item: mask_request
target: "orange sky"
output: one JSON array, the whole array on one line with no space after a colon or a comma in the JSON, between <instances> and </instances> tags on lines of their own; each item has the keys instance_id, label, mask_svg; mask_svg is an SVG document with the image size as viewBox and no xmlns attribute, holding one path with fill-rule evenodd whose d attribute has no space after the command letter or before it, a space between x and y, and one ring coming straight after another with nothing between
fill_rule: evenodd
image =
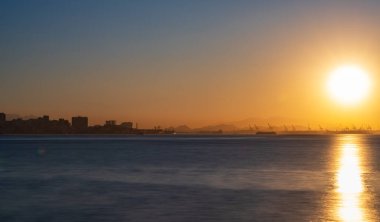
<instances>
[{"instance_id":1,"label":"orange sky","mask_svg":"<svg viewBox=\"0 0 380 222\"><path fill-rule=\"evenodd\" d=\"M148 5L121 6L125 11L111 7L103 8L95 4L86 12L77 8L65 8L55 14L45 9L31 10L16 19L17 6L6 6L10 12L4 15L5 31L0 44L3 49L1 68L0 111L23 115L38 115L49 114L54 118L88 115L92 124L101 123L107 119L138 122L141 127L164 126L187 124L192 127L236 121L252 117L263 118L281 117L279 121L271 124L285 124L290 119L297 119L300 123L329 126L370 124L379 129L380 123L379 84L380 62L380 32L378 26L380 4L373 1L334 3L325 2L315 3L304 3L294 0L292 4L276 3L249 3L239 1L233 8L229 3L197 5L169 5L164 14ZM326 83L329 72L341 64L358 64L369 73L373 86L369 97L356 106L345 107L332 100L326 92ZM140 12L125 17L131 7Z\"/></svg>"}]
</instances>

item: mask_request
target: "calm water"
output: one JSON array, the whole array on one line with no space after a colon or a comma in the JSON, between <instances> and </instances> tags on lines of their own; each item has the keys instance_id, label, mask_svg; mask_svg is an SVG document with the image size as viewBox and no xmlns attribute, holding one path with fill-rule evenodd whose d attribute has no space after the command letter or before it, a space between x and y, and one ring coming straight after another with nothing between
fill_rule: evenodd
<instances>
[{"instance_id":1,"label":"calm water","mask_svg":"<svg viewBox=\"0 0 380 222\"><path fill-rule=\"evenodd\" d=\"M62 137L50 136L38 137L4 136L0 138L0 221L165 221L339 221L380 221L379 213L380 207L380 136L368 135L325 135L321 136L273 136L265 137L253 136L249 137L227 136L152 136L130 137Z\"/></svg>"}]
</instances>

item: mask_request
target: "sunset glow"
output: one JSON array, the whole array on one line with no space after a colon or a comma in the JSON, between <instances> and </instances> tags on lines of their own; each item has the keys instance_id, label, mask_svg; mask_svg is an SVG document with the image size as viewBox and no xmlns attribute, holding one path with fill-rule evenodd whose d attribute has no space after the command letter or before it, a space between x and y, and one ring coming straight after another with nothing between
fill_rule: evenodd
<instances>
[{"instance_id":1,"label":"sunset glow","mask_svg":"<svg viewBox=\"0 0 380 222\"><path fill-rule=\"evenodd\" d=\"M89 125L102 125L108 120L116 120L120 123L132 121L142 128L187 126L191 128L199 128L223 124L231 124L240 129L247 129L254 124L266 128L268 123L282 129L284 125L295 125L299 129L307 129L309 124L311 129L327 128L334 131L340 124L345 127L368 124L377 129L380 91L376 83L380 72L378 42L380 31L378 27L380 2L349 1L342 4L330 1L295 1L291 4L283 1L203 1L197 2L179 1L122 1L119 5L95 0L70 3L63 1L37 4L29 0L23 4L12 1L1 2L3 28L1 36L0 95L1 112L8 114L7 119L36 117L48 115L53 119L69 119L74 116L88 116Z\"/></svg>"},{"instance_id":2,"label":"sunset glow","mask_svg":"<svg viewBox=\"0 0 380 222\"><path fill-rule=\"evenodd\" d=\"M0 188L5 191L0 199L0 221L89 221L93 222L114 221L164 222L169 221L296 221L380 222L380 0L341 1L309 1L299 0L277 1L249 0L220 1L136 0L113 1L97 0L6 0L0 2Z\"/></svg>"},{"instance_id":3,"label":"sunset glow","mask_svg":"<svg viewBox=\"0 0 380 222\"><path fill-rule=\"evenodd\" d=\"M336 69L332 72L328 81L328 89L331 96L338 102L347 105L351 105L356 104L360 102L368 95L370 87L370 80L367 73L360 68L356 66L352 66L346 65L348 66L342 66Z\"/></svg>"},{"instance_id":4,"label":"sunset glow","mask_svg":"<svg viewBox=\"0 0 380 222\"><path fill-rule=\"evenodd\" d=\"M361 194L363 191L363 185L359 152L359 149L355 143L346 143L342 145L340 158L339 163L340 165L337 176L337 191L340 195L340 199L341 203L338 211L340 218L345 222L363 221L363 210L360 203L361 199Z\"/></svg>"}]
</instances>

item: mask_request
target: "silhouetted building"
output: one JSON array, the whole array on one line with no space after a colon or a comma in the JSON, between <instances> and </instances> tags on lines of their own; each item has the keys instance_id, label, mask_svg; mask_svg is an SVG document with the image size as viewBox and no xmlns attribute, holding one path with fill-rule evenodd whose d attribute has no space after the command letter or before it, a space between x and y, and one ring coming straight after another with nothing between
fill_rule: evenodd
<instances>
[{"instance_id":1,"label":"silhouetted building","mask_svg":"<svg viewBox=\"0 0 380 222\"><path fill-rule=\"evenodd\" d=\"M125 122L121 123L120 127L121 126L126 129L132 129L133 127L133 123L131 122Z\"/></svg>"},{"instance_id":2,"label":"silhouetted building","mask_svg":"<svg viewBox=\"0 0 380 222\"><path fill-rule=\"evenodd\" d=\"M6 120L6 114L4 113L0 113L0 124L4 124Z\"/></svg>"},{"instance_id":3,"label":"silhouetted building","mask_svg":"<svg viewBox=\"0 0 380 222\"><path fill-rule=\"evenodd\" d=\"M119 125L117 125L116 120L107 120L103 126L99 125L93 126L88 126L88 117L77 116L72 118L71 125L68 120L62 119L54 120L56 119L50 119L48 115L40 117L28 119L23 119L19 118L6 121L6 114L0 112L0 134L71 134L69 133L78 134L133 134L137 135L146 134L171 134L175 132L173 128L162 129L158 126L153 129L138 129L136 122L136 128L133 128L133 122L123 122Z\"/></svg>"},{"instance_id":4,"label":"silhouetted building","mask_svg":"<svg viewBox=\"0 0 380 222\"><path fill-rule=\"evenodd\" d=\"M84 130L88 128L88 117L84 117L79 116L75 117L72 117L72 128L75 130Z\"/></svg>"},{"instance_id":5,"label":"silhouetted building","mask_svg":"<svg viewBox=\"0 0 380 222\"><path fill-rule=\"evenodd\" d=\"M57 129L62 132L66 133L69 132L70 128L70 124L69 121L61 118L62 119L57 120L59 121L54 121L55 127Z\"/></svg>"},{"instance_id":6,"label":"silhouetted building","mask_svg":"<svg viewBox=\"0 0 380 222\"><path fill-rule=\"evenodd\" d=\"M5 113L0 113L0 134L4 133L5 126L6 124L6 117Z\"/></svg>"},{"instance_id":7,"label":"silhouetted building","mask_svg":"<svg viewBox=\"0 0 380 222\"><path fill-rule=\"evenodd\" d=\"M105 126L115 126L116 125L116 121L114 120L108 120L105 122Z\"/></svg>"},{"instance_id":8,"label":"silhouetted building","mask_svg":"<svg viewBox=\"0 0 380 222\"><path fill-rule=\"evenodd\" d=\"M11 120L9 121L5 121L3 125L0 124L0 128L2 133L7 133L11 134L15 133L20 134L25 134L29 133L34 134L53 134L70 133L70 123L66 120L62 119L56 120L50 120L49 116L45 115L45 116L32 119L26 119L24 120L20 118Z\"/></svg>"}]
</instances>

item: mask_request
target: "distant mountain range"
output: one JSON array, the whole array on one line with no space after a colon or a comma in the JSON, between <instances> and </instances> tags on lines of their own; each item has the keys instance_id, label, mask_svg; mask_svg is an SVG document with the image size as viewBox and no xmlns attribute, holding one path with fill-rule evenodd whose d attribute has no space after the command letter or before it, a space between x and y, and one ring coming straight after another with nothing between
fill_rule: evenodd
<instances>
[{"instance_id":1,"label":"distant mountain range","mask_svg":"<svg viewBox=\"0 0 380 222\"><path fill-rule=\"evenodd\" d=\"M234 132L239 131L250 130L257 131L255 130L266 131L270 130L279 131L295 131L293 130L302 131L309 130L309 126L303 124L305 121L298 119L294 119L279 117L274 117L270 118L249 118L242 120L232 122L228 122L220 124L210 125L193 129L186 125L182 125L174 128L175 131L180 133L211 132L223 131L224 132ZM315 127L311 130L317 130L317 126L313 126Z\"/></svg>"},{"instance_id":2,"label":"distant mountain range","mask_svg":"<svg viewBox=\"0 0 380 222\"><path fill-rule=\"evenodd\" d=\"M217 125L212 125L199 128L193 129L193 131L198 132L205 132L211 131L209 132L218 131L229 132L238 130L238 129L235 125L231 124L219 124Z\"/></svg>"},{"instance_id":3,"label":"distant mountain range","mask_svg":"<svg viewBox=\"0 0 380 222\"><path fill-rule=\"evenodd\" d=\"M175 132L186 133L188 133L192 132L192 129L186 125L181 125L175 128L174 129Z\"/></svg>"}]
</instances>

